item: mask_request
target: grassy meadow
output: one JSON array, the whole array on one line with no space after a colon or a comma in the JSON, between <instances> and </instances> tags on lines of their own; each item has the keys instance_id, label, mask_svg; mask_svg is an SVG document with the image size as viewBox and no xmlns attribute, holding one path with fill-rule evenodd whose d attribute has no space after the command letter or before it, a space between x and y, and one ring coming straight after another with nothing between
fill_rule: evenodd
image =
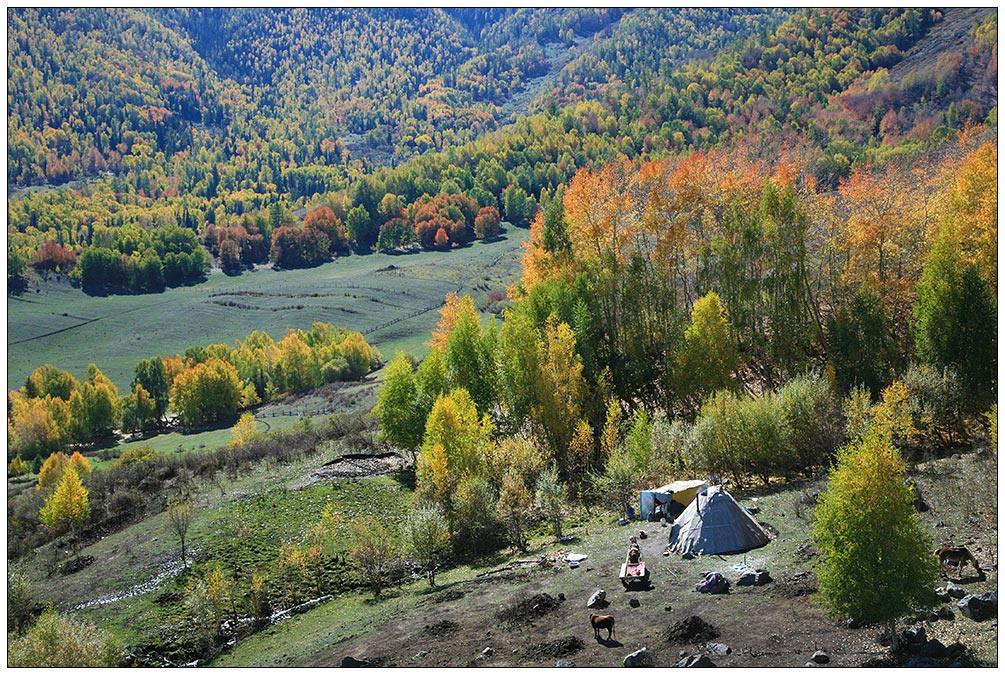
<instances>
[{"instance_id":1,"label":"grassy meadow","mask_svg":"<svg viewBox=\"0 0 1005 676\"><path fill-rule=\"evenodd\" d=\"M230 277L215 270L204 284L170 289L157 294L92 296L63 282L32 286L21 296L8 296L8 389L17 389L34 369L48 362L81 378L93 362L115 383L122 395L128 391L135 363L147 357L182 353L189 346L222 343L231 345L254 330L265 330L277 341L290 329L308 329L313 322L326 322L360 332L389 359L398 349L421 355L430 330L438 320L437 310L448 292L469 293L481 307L492 291L504 291L519 275L521 245L529 231L510 227L503 238L489 243L480 242L449 252L425 252L403 255L378 254L344 257L312 269L279 271L263 268Z\"/></svg>"}]
</instances>

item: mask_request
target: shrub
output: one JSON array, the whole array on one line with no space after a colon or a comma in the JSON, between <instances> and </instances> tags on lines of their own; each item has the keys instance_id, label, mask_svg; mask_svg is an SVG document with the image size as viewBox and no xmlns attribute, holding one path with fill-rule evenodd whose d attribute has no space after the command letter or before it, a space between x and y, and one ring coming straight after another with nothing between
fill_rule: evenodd
<instances>
[{"instance_id":1,"label":"shrub","mask_svg":"<svg viewBox=\"0 0 1005 676\"><path fill-rule=\"evenodd\" d=\"M811 477L815 468L827 465L841 442L841 415L838 403L828 383L818 375L808 375L794 378L778 391L778 402L785 429L784 458L783 468L786 473L791 470L800 469Z\"/></svg>"},{"instance_id":2,"label":"shrub","mask_svg":"<svg viewBox=\"0 0 1005 676\"><path fill-rule=\"evenodd\" d=\"M349 534L353 544L350 552L350 556L364 580L372 588L375 598L379 596L382 589L387 583L394 561L394 556L390 533L375 517L365 517L352 521L349 526Z\"/></svg>"},{"instance_id":3,"label":"shrub","mask_svg":"<svg viewBox=\"0 0 1005 676\"><path fill-rule=\"evenodd\" d=\"M963 397L962 384L953 369L939 369L930 365L923 364L911 366L902 378L908 393L908 401L914 426L937 447L949 446L963 435Z\"/></svg>"},{"instance_id":4,"label":"shrub","mask_svg":"<svg viewBox=\"0 0 1005 676\"><path fill-rule=\"evenodd\" d=\"M33 628L23 636L8 643L8 667L116 667L125 655L124 646L116 637L84 620L60 616L50 607L39 619Z\"/></svg>"},{"instance_id":5,"label":"shrub","mask_svg":"<svg viewBox=\"0 0 1005 676\"><path fill-rule=\"evenodd\" d=\"M435 574L440 564L446 556L450 542L450 529L445 513L439 505L433 504L418 509L412 512L406 522L403 533L403 539L406 551L414 557L415 561L425 573L430 586L435 586Z\"/></svg>"},{"instance_id":6,"label":"shrub","mask_svg":"<svg viewBox=\"0 0 1005 676\"><path fill-rule=\"evenodd\" d=\"M453 544L455 553L461 558L493 549L497 541L496 533L498 521L496 512L497 498L490 484L484 478L465 475L458 484L451 500L452 514L451 520L454 533Z\"/></svg>"}]
</instances>

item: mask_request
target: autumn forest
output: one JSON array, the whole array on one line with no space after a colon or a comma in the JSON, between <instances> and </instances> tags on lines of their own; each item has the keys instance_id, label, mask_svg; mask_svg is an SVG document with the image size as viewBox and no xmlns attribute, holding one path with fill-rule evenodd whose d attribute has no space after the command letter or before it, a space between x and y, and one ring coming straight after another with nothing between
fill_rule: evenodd
<instances>
[{"instance_id":1,"label":"autumn forest","mask_svg":"<svg viewBox=\"0 0 1005 676\"><path fill-rule=\"evenodd\" d=\"M930 548L902 565L916 576L889 610L854 605L860 592L835 583L831 509L847 491L906 492L903 475L971 452L994 475L997 456L997 14L995 9L513 9L172 9L8 8L7 272L9 377L8 402L8 666L329 665L327 653L364 645L366 633L342 617L377 622L365 593L409 619L415 581L497 566L503 553L553 550L570 528L598 532L635 513L639 491L683 478L721 477L732 491L799 499L819 487L818 521L790 526L820 547L820 611L885 624L919 606L934 585ZM306 638L289 659L261 631L296 621L308 637L318 616L340 632L340 639ZM967 506L969 547L997 543L996 498ZM137 337L112 359L99 350L109 316L113 333ZM892 505L882 528L911 532L918 517ZM437 666L470 666L457 638ZM386 471L339 474L347 458L384 467ZM122 580L95 578L100 560L122 567ZM891 648L876 665L903 666L910 657ZM965 666L991 665L983 648L971 647ZM871 472L878 478L865 489L841 481ZM55 347L57 338L78 341L64 361ZM376 666L402 666L389 646ZM780 513L776 547L790 534ZM159 565L156 584L134 586ZM581 664L608 665L585 649ZM734 656L732 666L766 665Z\"/></svg>"}]
</instances>

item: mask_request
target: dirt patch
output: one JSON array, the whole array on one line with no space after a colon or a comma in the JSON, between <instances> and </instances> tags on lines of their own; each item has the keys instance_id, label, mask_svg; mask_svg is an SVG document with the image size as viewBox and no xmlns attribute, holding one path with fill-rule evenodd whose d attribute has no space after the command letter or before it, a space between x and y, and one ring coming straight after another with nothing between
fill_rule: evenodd
<instances>
[{"instance_id":1,"label":"dirt patch","mask_svg":"<svg viewBox=\"0 0 1005 676\"><path fill-rule=\"evenodd\" d=\"M810 542L806 542L797 548L795 554L795 558L796 562L802 564L819 557L820 553L818 549Z\"/></svg>"},{"instance_id":2,"label":"dirt patch","mask_svg":"<svg viewBox=\"0 0 1005 676\"><path fill-rule=\"evenodd\" d=\"M443 636L455 633L459 627L457 623L450 620L443 620L432 625L427 625L423 630L424 634L432 636Z\"/></svg>"},{"instance_id":3,"label":"dirt patch","mask_svg":"<svg viewBox=\"0 0 1005 676\"><path fill-rule=\"evenodd\" d=\"M720 633L715 627L697 615L692 615L669 626L665 633L666 640L671 643L691 643L710 640L718 637Z\"/></svg>"},{"instance_id":4,"label":"dirt patch","mask_svg":"<svg viewBox=\"0 0 1005 676\"><path fill-rule=\"evenodd\" d=\"M438 604L458 600L462 598L466 595L466 592L456 589L452 589L441 593L434 597L433 596L432 602Z\"/></svg>"},{"instance_id":5,"label":"dirt patch","mask_svg":"<svg viewBox=\"0 0 1005 676\"><path fill-rule=\"evenodd\" d=\"M535 620L560 607L561 601L547 593L540 593L518 602L514 605L497 613L497 618L504 624L512 626L518 626L530 624Z\"/></svg>"},{"instance_id":6,"label":"dirt patch","mask_svg":"<svg viewBox=\"0 0 1005 676\"><path fill-rule=\"evenodd\" d=\"M182 595L177 592L166 592L159 595L156 599L156 603L161 606L164 606L181 601Z\"/></svg>"},{"instance_id":7,"label":"dirt patch","mask_svg":"<svg viewBox=\"0 0 1005 676\"><path fill-rule=\"evenodd\" d=\"M527 649L526 654L530 657L538 658L542 657L557 658L562 658L573 654L583 649L584 645L583 641L577 637L570 636L553 641L536 645Z\"/></svg>"},{"instance_id":8,"label":"dirt patch","mask_svg":"<svg viewBox=\"0 0 1005 676\"><path fill-rule=\"evenodd\" d=\"M333 460L313 472L311 476L313 480L320 481L329 480L333 478L364 477L393 473L407 466L408 461L395 453L384 453L375 455L359 454L347 454Z\"/></svg>"},{"instance_id":9,"label":"dirt patch","mask_svg":"<svg viewBox=\"0 0 1005 676\"><path fill-rule=\"evenodd\" d=\"M89 566L93 563L94 559L92 556L88 556L81 556L66 562L60 569L60 573L63 575L69 575L77 572Z\"/></svg>"},{"instance_id":10,"label":"dirt patch","mask_svg":"<svg viewBox=\"0 0 1005 676\"><path fill-rule=\"evenodd\" d=\"M819 582L815 574L809 571L804 571L786 577L777 581L774 587L775 593L785 597L803 597L808 596L818 591L819 587Z\"/></svg>"}]
</instances>

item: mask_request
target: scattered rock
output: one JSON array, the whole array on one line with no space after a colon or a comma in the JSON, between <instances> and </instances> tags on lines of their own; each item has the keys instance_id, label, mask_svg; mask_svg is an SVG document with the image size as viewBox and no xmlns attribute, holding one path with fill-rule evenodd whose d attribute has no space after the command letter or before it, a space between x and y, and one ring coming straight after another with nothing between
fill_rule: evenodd
<instances>
[{"instance_id":1,"label":"scattered rock","mask_svg":"<svg viewBox=\"0 0 1005 676\"><path fill-rule=\"evenodd\" d=\"M729 655L732 651L730 647L722 643L712 642L708 642L705 647L709 654L714 656L721 657Z\"/></svg>"},{"instance_id":2,"label":"scattered rock","mask_svg":"<svg viewBox=\"0 0 1005 676\"><path fill-rule=\"evenodd\" d=\"M575 663L570 661L560 660L556 662L556 668L575 668Z\"/></svg>"},{"instance_id":3,"label":"scattered rock","mask_svg":"<svg viewBox=\"0 0 1005 676\"><path fill-rule=\"evenodd\" d=\"M424 650L420 650L415 656L416 659L421 659L425 657L425 656L429 654L428 651Z\"/></svg>"},{"instance_id":4,"label":"scattered rock","mask_svg":"<svg viewBox=\"0 0 1005 676\"><path fill-rule=\"evenodd\" d=\"M486 647L481 653L482 656L487 657L488 657L494 654L494 650L490 647Z\"/></svg>"},{"instance_id":5,"label":"scattered rock","mask_svg":"<svg viewBox=\"0 0 1005 676\"><path fill-rule=\"evenodd\" d=\"M707 655L697 655L695 656L687 657L677 662L672 666L679 668L707 668L716 666Z\"/></svg>"},{"instance_id":6,"label":"scattered rock","mask_svg":"<svg viewBox=\"0 0 1005 676\"><path fill-rule=\"evenodd\" d=\"M918 654L924 657L941 658L947 655L947 647L937 639L934 638L929 640L918 649Z\"/></svg>"},{"instance_id":7,"label":"scattered rock","mask_svg":"<svg viewBox=\"0 0 1005 676\"><path fill-rule=\"evenodd\" d=\"M750 570L746 571L742 574L737 582L737 586L762 586L773 581L767 570L758 569L756 570Z\"/></svg>"},{"instance_id":8,"label":"scattered rock","mask_svg":"<svg viewBox=\"0 0 1005 676\"><path fill-rule=\"evenodd\" d=\"M950 581L946 585L945 590L947 594L951 597L956 599L960 599L964 598L967 594L966 590Z\"/></svg>"},{"instance_id":9,"label":"scattered rock","mask_svg":"<svg viewBox=\"0 0 1005 676\"><path fill-rule=\"evenodd\" d=\"M955 460L959 460L960 458L960 454L956 453L955 453L950 456L950 459Z\"/></svg>"},{"instance_id":10,"label":"scattered rock","mask_svg":"<svg viewBox=\"0 0 1005 676\"><path fill-rule=\"evenodd\" d=\"M606 591L602 589L597 589L591 596L586 605L589 608L602 608L607 606L606 598Z\"/></svg>"},{"instance_id":11,"label":"scattered rock","mask_svg":"<svg viewBox=\"0 0 1005 676\"><path fill-rule=\"evenodd\" d=\"M672 606L670 605L668 605L664 607L664 611L667 612L671 612L672 610Z\"/></svg>"},{"instance_id":12,"label":"scattered rock","mask_svg":"<svg viewBox=\"0 0 1005 676\"><path fill-rule=\"evenodd\" d=\"M688 643L711 640L719 637L719 631L712 625L698 616L692 615L668 627L665 637L668 642L675 643Z\"/></svg>"},{"instance_id":13,"label":"scattered rock","mask_svg":"<svg viewBox=\"0 0 1005 676\"><path fill-rule=\"evenodd\" d=\"M950 621L954 621L956 616L952 609L946 605L942 605L934 614L940 619Z\"/></svg>"},{"instance_id":14,"label":"scattered rock","mask_svg":"<svg viewBox=\"0 0 1005 676\"><path fill-rule=\"evenodd\" d=\"M846 624L849 629L857 629L862 626L861 622L855 618L849 618L846 620Z\"/></svg>"},{"instance_id":15,"label":"scattered rock","mask_svg":"<svg viewBox=\"0 0 1005 676\"><path fill-rule=\"evenodd\" d=\"M830 662L830 657L824 650L818 650L814 652L810 659L814 662L818 664L826 664Z\"/></svg>"},{"instance_id":16,"label":"scattered rock","mask_svg":"<svg viewBox=\"0 0 1005 676\"><path fill-rule=\"evenodd\" d=\"M342 668L363 667L370 667L370 661L357 659L348 655L342 658L340 665Z\"/></svg>"},{"instance_id":17,"label":"scattered rock","mask_svg":"<svg viewBox=\"0 0 1005 676\"><path fill-rule=\"evenodd\" d=\"M962 614L975 621L981 621L997 616L997 595L995 591L990 591L978 596L971 594L964 597L960 600L956 604Z\"/></svg>"},{"instance_id":18,"label":"scattered rock","mask_svg":"<svg viewBox=\"0 0 1005 676\"><path fill-rule=\"evenodd\" d=\"M565 594L563 593L559 593L557 596L558 601L565 601L566 599Z\"/></svg>"},{"instance_id":19,"label":"scattered rock","mask_svg":"<svg viewBox=\"0 0 1005 676\"><path fill-rule=\"evenodd\" d=\"M927 641L926 629L922 626L911 626L904 629L900 635L900 641L903 647L910 648L919 647Z\"/></svg>"},{"instance_id":20,"label":"scattered rock","mask_svg":"<svg viewBox=\"0 0 1005 676\"><path fill-rule=\"evenodd\" d=\"M631 598L629 602L630 607L635 608L637 608L641 606L640 601L636 598Z\"/></svg>"},{"instance_id":21,"label":"scattered rock","mask_svg":"<svg viewBox=\"0 0 1005 676\"><path fill-rule=\"evenodd\" d=\"M819 665L818 664L812 661L808 661L808 662L804 664L804 667L816 667Z\"/></svg>"},{"instance_id":22,"label":"scattered rock","mask_svg":"<svg viewBox=\"0 0 1005 676\"><path fill-rule=\"evenodd\" d=\"M943 521L939 520L934 525L934 527L938 528L942 528L946 526L946 525Z\"/></svg>"},{"instance_id":23,"label":"scattered rock","mask_svg":"<svg viewBox=\"0 0 1005 676\"><path fill-rule=\"evenodd\" d=\"M646 647L644 647L626 656L623 662L623 666L628 667L640 667L649 666L651 662L651 656Z\"/></svg>"}]
</instances>

